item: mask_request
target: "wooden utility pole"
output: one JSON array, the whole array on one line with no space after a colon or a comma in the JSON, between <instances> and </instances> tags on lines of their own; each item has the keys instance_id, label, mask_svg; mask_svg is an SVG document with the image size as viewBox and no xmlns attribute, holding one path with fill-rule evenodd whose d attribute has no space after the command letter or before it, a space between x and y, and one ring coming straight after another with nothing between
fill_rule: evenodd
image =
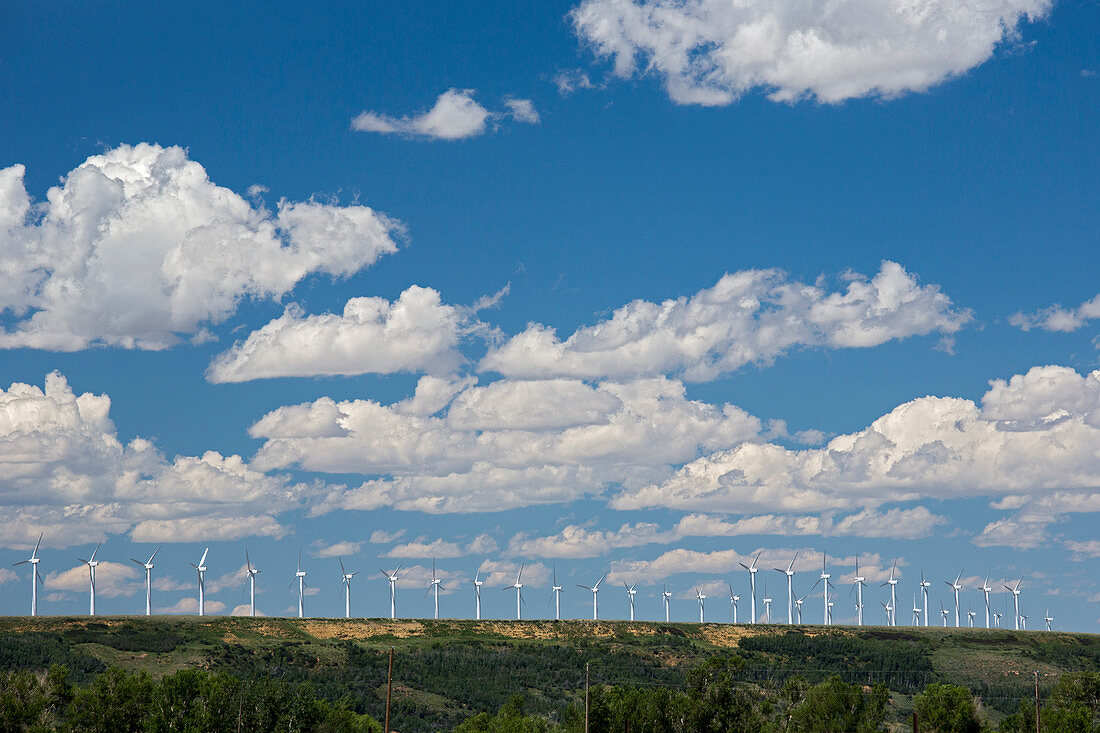
<instances>
[{"instance_id":1,"label":"wooden utility pole","mask_svg":"<svg viewBox=\"0 0 1100 733\"><path fill-rule=\"evenodd\" d=\"M584 726L585 733L589 733L589 663L586 662L585 683L585 728Z\"/></svg>"},{"instance_id":2,"label":"wooden utility pole","mask_svg":"<svg viewBox=\"0 0 1100 733\"><path fill-rule=\"evenodd\" d=\"M913 733L919 733L919 729L918 716L915 710L912 714L912 729Z\"/></svg>"},{"instance_id":3,"label":"wooden utility pole","mask_svg":"<svg viewBox=\"0 0 1100 733\"><path fill-rule=\"evenodd\" d=\"M389 664L387 684L387 692L385 716L384 733L390 733L390 710L392 691L392 679L394 652L394 648L391 647L389 658Z\"/></svg>"},{"instance_id":4,"label":"wooden utility pole","mask_svg":"<svg viewBox=\"0 0 1100 733\"><path fill-rule=\"evenodd\" d=\"M1036 733L1040 733L1040 710L1039 687L1039 673L1037 670L1034 675L1035 683L1035 699Z\"/></svg>"}]
</instances>

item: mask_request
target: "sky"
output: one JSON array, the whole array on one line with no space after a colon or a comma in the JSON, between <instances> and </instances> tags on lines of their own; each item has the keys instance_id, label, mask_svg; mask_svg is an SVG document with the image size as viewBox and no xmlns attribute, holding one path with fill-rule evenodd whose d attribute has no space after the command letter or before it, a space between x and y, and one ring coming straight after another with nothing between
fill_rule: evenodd
<instances>
[{"instance_id":1,"label":"sky","mask_svg":"<svg viewBox=\"0 0 1100 733\"><path fill-rule=\"evenodd\" d=\"M0 614L29 611L29 555L41 533L42 613L87 612L87 558L98 543L97 612L123 615L144 611L143 562L156 548L152 607L163 614L196 611L195 563L207 547L207 613L246 611L245 551L257 567L257 609L268 616L297 613L293 576L301 553L308 616L343 614L340 563L352 572L352 614L379 617L389 612L387 571L399 566L398 615L429 617L433 557L443 617L471 618L479 573L487 618L514 615L514 578L522 565L526 617L549 617L552 577L563 587L562 616L589 616L592 584L603 576L600 617L627 616L626 584L637 584L637 617L662 618L661 590L670 589L673 619L696 620L702 591L708 620L729 620L731 590L748 618L748 564L757 556L776 620L787 618L786 566L808 622L822 620L821 553L827 553L836 623L853 623L855 562L859 557L867 621L881 621L893 567L902 625L926 576L933 624L955 603L948 582L960 577L962 608L984 625L984 581L996 613L1012 607L1005 584L1020 579L1027 626L1096 631L1100 620L1100 236L1100 54L1095 0L869 1L580 0L536 3L119 3L9 3L0 8L0 599Z\"/></svg>"}]
</instances>

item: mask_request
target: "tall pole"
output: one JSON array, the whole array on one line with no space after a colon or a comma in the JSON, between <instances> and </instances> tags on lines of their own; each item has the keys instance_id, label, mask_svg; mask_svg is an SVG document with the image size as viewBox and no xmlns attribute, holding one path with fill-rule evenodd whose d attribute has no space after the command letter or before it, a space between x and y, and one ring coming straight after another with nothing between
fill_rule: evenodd
<instances>
[{"instance_id":1,"label":"tall pole","mask_svg":"<svg viewBox=\"0 0 1100 733\"><path fill-rule=\"evenodd\" d=\"M146 615L151 616L151 568L146 567Z\"/></svg>"},{"instance_id":2,"label":"tall pole","mask_svg":"<svg viewBox=\"0 0 1100 733\"><path fill-rule=\"evenodd\" d=\"M345 579L346 591L346 618L350 618L350 581Z\"/></svg>"},{"instance_id":3,"label":"tall pole","mask_svg":"<svg viewBox=\"0 0 1100 733\"><path fill-rule=\"evenodd\" d=\"M392 677L394 653L394 648L391 647L389 658L389 663L387 681L387 692L385 718L384 733L390 733L390 710L392 691Z\"/></svg>"},{"instance_id":4,"label":"tall pole","mask_svg":"<svg viewBox=\"0 0 1100 733\"><path fill-rule=\"evenodd\" d=\"M95 566L90 564L90 615L95 616ZM1018 627L1018 620L1017 625Z\"/></svg>"},{"instance_id":5,"label":"tall pole","mask_svg":"<svg viewBox=\"0 0 1100 733\"><path fill-rule=\"evenodd\" d=\"M1034 675L1035 683L1035 706L1036 728L1036 733L1041 733L1040 728L1040 706L1038 680L1039 672L1035 671Z\"/></svg>"},{"instance_id":6,"label":"tall pole","mask_svg":"<svg viewBox=\"0 0 1100 733\"><path fill-rule=\"evenodd\" d=\"M254 575L250 574L249 578L250 582L250 614L253 618L255 615L255 596L254 579Z\"/></svg>"},{"instance_id":7,"label":"tall pole","mask_svg":"<svg viewBox=\"0 0 1100 733\"><path fill-rule=\"evenodd\" d=\"M862 583L858 582L856 583L857 591L857 626L863 626L863 605L864 607L862 596Z\"/></svg>"},{"instance_id":8,"label":"tall pole","mask_svg":"<svg viewBox=\"0 0 1100 733\"><path fill-rule=\"evenodd\" d=\"M585 676L585 733L589 733L589 663L586 661Z\"/></svg>"},{"instance_id":9,"label":"tall pole","mask_svg":"<svg viewBox=\"0 0 1100 733\"><path fill-rule=\"evenodd\" d=\"M37 608L38 604L37 599L37 577L38 573L37 568L37 564L32 564L31 566L32 574L31 572L32 582L32 593L31 616L37 616Z\"/></svg>"}]
</instances>

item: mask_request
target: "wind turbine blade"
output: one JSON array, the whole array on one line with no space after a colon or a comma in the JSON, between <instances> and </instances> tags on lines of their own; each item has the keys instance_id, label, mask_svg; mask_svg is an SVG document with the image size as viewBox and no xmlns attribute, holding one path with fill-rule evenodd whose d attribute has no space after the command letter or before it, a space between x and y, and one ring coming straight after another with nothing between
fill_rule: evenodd
<instances>
[{"instance_id":1,"label":"wind turbine blade","mask_svg":"<svg viewBox=\"0 0 1100 733\"><path fill-rule=\"evenodd\" d=\"M342 575L347 575L347 573L342 563L342 559L338 555L338 560L341 570Z\"/></svg>"},{"instance_id":2,"label":"wind turbine blade","mask_svg":"<svg viewBox=\"0 0 1100 733\"><path fill-rule=\"evenodd\" d=\"M94 550L90 558L89 557L89 562L94 560L97 552L102 543L99 543Z\"/></svg>"},{"instance_id":3,"label":"wind turbine blade","mask_svg":"<svg viewBox=\"0 0 1100 733\"><path fill-rule=\"evenodd\" d=\"M480 570L478 570L475 574L475 581L474 579L475 585L479 580Z\"/></svg>"},{"instance_id":4,"label":"wind turbine blade","mask_svg":"<svg viewBox=\"0 0 1100 733\"><path fill-rule=\"evenodd\" d=\"M161 548L158 546L154 551L150 557L148 561L149 564L152 564L153 560Z\"/></svg>"},{"instance_id":5,"label":"wind turbine blade","mask_svg":"<svg viewBox=\"0 0 1100 733\"><path fill-rule=\"evenodd\" d=\"M755 569L757 562L762 554L762 552L760 552L753 561L751 567Z\"/></svg>"},{"instance_id":6,"label":"wind turbine blade","mask_svg":"<svg viewBox=\"0 0 1100 733\"><path fill-rule=\"evenodd\" d=\"M740 565L747 570L749 570L749 566L745 565L744 563L739 561L739 565Z\"/></svg>"},{"instance_id":7,"label":"wind turbine blade","mask_svg":"<svg viewBox=\"0 0 1100 733\"><path fill-rule=\"evenodd\" d=\"M521 581L522 573L525 566L525 564L521 564L519 571L517 574L517 578L516 582L518 585Z\"/></svg>"},{"instance_id":8,"label":"wind turbine blade","mask_svg":"<svg viewBox=\"0 0 1100 733\"><path fill-rule=\"evenodd\" d=\"M209 548L206 548L200 560L199 565L201 566L205 564L205 561L208 555Z\"/></svg>"},{"instance_id":9,"label":"wind turbine blade","mask_svg":"<svg viewBox=\"0 0 1100 733\"><path fill-rule=\"evenodd\" d=\"M380 573L387 577L388 579L390 576L391 575L384 570L380 568L379 569Z\"/></svg>"},{"instance_id":10,"label":"wind turbine blade","mask_svg":"<svg viewBox=\"0 0 1100 733\"><path fill-rule=\"evenodd\" d=\"M88 564L89 561L78 557L77 559L83 564ZM1009 589L1007 585L1006 584L1006 589ZM24 562L26 562L25 560Z\"/></svg>"},{"instance_id":11,"label":"wind turbine blade","mask_svg":"<svg viewBox=\"0 0 1100 733\"><path fill-rule=\"evenodd\" d=\"M593 588L579 584L577 584L577 586L587 590L591 591L594 589Z\"/></svg>"},{"instance_id":12,"label":"wind turbine blade","mask_svg":"<svg viewBox=\"0 0 1100 733\"><path fill-rule=\"evenodd\" d=\"M292 579L288 585L288 588L292 587L295 582L297 579L297 577L296 577Z\"/></svg>"},{"instance_id":13,"label":"wind turbine blade","mask_svg":"<svg viewBox=\"0 0 1100 733\"><path fill-rule=\"evenodd\" d=\"M606 577L606 572L595 585L594 588L598 588L599 586L603 581Z\"/></svg>"},{"instance_id":14,"label":"wind turbine blade","mask_svg":"<svg viewBox=\"0 0 1100 733\"><path fill-rule=\"evenodd\" d=\"M23 564L27 564L31 561L27 560L23 560L13 564L13 567L18 566Z\"/></svg>"},{"instance_id":15,"label":"wind turbine blade","mask_svg":"<svg viewBox=\"0 0 1100 733\"><path fill-rule=\"evenodd\" d=\"M131 561L135 563L144 567L146 563L142 563L142 562L132 557L131 556Z\"/></svg>"},{"instance_id":16,"label":"wind turbine blade","mask_svg":"<svg viewBox=\"0 0 1100 733\"><path fill-rule=\"evenodd\" d=\"M198 566L193 563L189 563L191 566L197 569L198 569Z\"/></svg>"},{"instance_id":17,"label":"wind turbine blade","mask_svg":"<svg viewBox=\"0 0 1100 733\"><path fill-rule=\"evenodd\" d=\"M45 533L40 533L40 536L36 544L32 553L32 558L36 558L39 547L42 539Z\"/></svg>"},{"instance_id":18,"label":"wind turbine blade","mask_svg":"<svg viewBox=\"0 0 1100 733\"><path fill-rule=\"evenodd\" d=\"M430 594L432 587L431 583L428 587L428 588L425 593L424 597L426 597Z\"/></svg>"}]
</instances>

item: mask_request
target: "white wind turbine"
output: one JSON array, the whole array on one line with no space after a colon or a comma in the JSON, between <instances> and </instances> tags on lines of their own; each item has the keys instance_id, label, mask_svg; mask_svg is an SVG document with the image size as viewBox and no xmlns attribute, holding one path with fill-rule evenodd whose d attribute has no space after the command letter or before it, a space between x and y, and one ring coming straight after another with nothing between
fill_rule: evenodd
<instances>
[{"instance_id":1,"label":"white wind turbine","mask_svg":"<svg viewBox=\"0 0 1100 733\"><path fill-rule=\"evenodd\" d=\"M442 587L442 579L437 577L435 560L433 557L432 577L425 595L426 596L434 591L434 619L439 620L439 604L438 599L439 591Z\"/></svg>"},{"instance_id":2,"label":"white wind turbine","mask_svg":"<svg viewBox=\"0 0 1100 733\"><path fill-rule=\"evenodd\" d=\"M301 549L299 552L297 569L295 575L290 584L292 586L296 580L298 584L298 618L304 617L304 595L306 571L302 570L301 565Z\"/></svg>"},{"instance_id":3,"label":"white wind turbine","mask_svg":"<svg viewBox=\"0 0 1100 733\"><path fill-rule=\"evenodd\" d=\"M670 600L672 596L672 592L668 590L666 586L663 585L662 596L664 604L666 623L670 621Z\"/></svg>"},{"instance_id":4,"label":"white wind turbine","mask_svg":"<svg viewBox=\"0 0 1100 733\"><path fill-rule=\"evenodd\" d=\"M948 581L944 581L954 590L954 602L955 626L956 628L960 627L960 611L959 592L963 586L959 582L961 578L961 570L954 582Z\"/></svg>"},{"instance_id":5,"label":"white wind turbine","mask_svg":"<svg viewBox=\"0 0 1100 733\"><path fill-rule=\"evenodd\" d=\"M732 583L728 583L730 592L731 614L732 621L734 624L738 623L738 604L740 597L739 595L735 594L732 588Z\"/></svg>"},{"instance_id":6,"label":"white wind turbine","mask_svg":"<svg viewBox=\"0 0 1100 733\"><path fill-rule=\"evenodd\" d=\"M742 562L738 563L750 573L750 598L751 602L750 623L756 624L756 610L757 606L755 588L755 577L757 570L756 565L762 553L759 553L749 566Z\"/></svg>"},{"instance_id":7,"label":"white wind turbine","mask_svg":"<svg viewBox=\"0 0 1100 733\"><path fill-rule=\"evenodd\" d=\"M352 578L357 575L359 571L348 573L342 563L342 558L338 556L338 559L341 571L342 581L345 597L345 618L350 618L350 587Z\"/></svg>"},{"instance_id":8,"label":"white wind turbine","mask_svg":"<svg viewBox=\"0 0 1100 733\"><path fill-rule=\"evenodd\" d=\"M475 588L475 596L476 600L475 613L476 620L481 620L481 587L484 581L480 581L480 572L479 570L475 573L475 577L472 582Z\"/></svg>"},{"instance_id":9,"label":"white wind turbine","mask_svg":"<svg viewBox=\"0 0 1100 733\"><path fill-rule=\"evenodd\" d=\"M1017 581L1014 587L1011 587L1006 584L1004 584L1005 589L1010 591L1013 595L1015 621L1015 629L1020 631L1021 627L1019 606L1020 586L1023 578Z\"/></svg>"},{"instance_id":10,"label":"white wind turbine","mask_svg":"<svg viewBox=\"0 0 1100 733\"><path fill-rule=\"evenodd\" d=\"M702 592L701 588L697 587L697 597L699 604L699 623L704 623L704 602L707 596Z\"/></svg>"},{"instance_id":11,"label":"white wind turbine","mask_svg":"<svg viewBox=\"0 0 1100 733\"><path fill-rule=\"evenodd\" d=\"M824 593L824 608L823 621L824 625L829 625L831 618L831 605L829 601L829 587L832 585L830 580L831 574L828 573L826 566L827 555L823 550L823 560L822 571L818 580L811 589L812 590L824 581L823 589Z\"/></svg>"},{"instance_id":12,"label":"white wind turbine","mask_svg":"<svg viewBox=\"0 0 1100 733\"><path fill-rule=\"evenodd\" d=\"M256 615L255 596L255 576L261 571L251 565L249 556L246 549L246 572L249 582L250 616L254 617Z\"/></svg>"},{"instance_id":13,"label":"white wind turbine","mask_svg":"<svg viewBox=\"0 0 1100 733\"><path fill-rule=\"evenodd\" d=\"M919 627L920 625L921 608L917 605L916 600L916 593L913 596L913 619L912 623L914 627Z\"/></svg>"},{"instance_id":14,"label":"white wind turbine","mask_svg":"<svg viewBox=\"0 0 1100 733\"><path fill-rule=\"evenodd\" d=\"M793 592L793 577L795 573L793 568L798 556L797 551L794 557L786 569L778 568L773 568L778 572L786 574L788 594L788 624L793 624L794 593Z\"/></svg>"},{"instance_id":15,"label":"white wind turbine","mask_svg":"<svg viewBox=\"0 0 1100 733\"><path fill-rule=\"evenodd\" d=\"M1054 619L1049 613L1049 608L1044 617L1045 627L1046 625L1046 631L1050 632L1052 629L1052 623Z\"/></svg>"},{"instance_id":16,"label":"white wind turbine","mask_svg":"<svg viewBox=\"0 0 1100 733\"><path fill-rule=\"evenodd\" d=\"M552 590L552 600L555 606L555 620L560 621L560 593L564 592L564 588L556 583L556 567L553 571ZM633 598L631 598L631 603L632 619L633 621Z\"/></svg>"},{"instance_id":17,"label":"white wind turbine","mask_svg":"<svg viewBox=\"0 0 1100 733\"><path fill-rule=\"evenodd\" d=\"M89 615L95 615L95 569L99 563L95 558L97 552L102 543L98 543L96 547L88 560L77 558L83 563L89 566L90 582L90 608Z\"/></svg>"},{"instance_id":18,"label":"white wind turbine","mask_svg":"<svg viewBox=\"0 0 1100 733\"><path fill-rule=\"evenodd\" d=\"M525 604L525 601L522 597L522 589L523 585L521 581L522 573L525 565L521 564L516 581L512 584L501 589L505 591L512 589L516 589L516 606L517 620L522 620L521 605Z\"/></svg>"},{"instance_id":19,"label":"white wind turbine","mask_svg":"<svg viewBox=\"0 0 1100 733\"><path fill-rule=\"evenodd\" d=\"M972 608L968 608L967 615L968 624L968 628L973 628L973 620L976 613Z\"/></svg>"},{"instance_id":20,"label":"white wind turbine","mask_svg":"<svg viewBox=\"0 0 1100 733\"><path fill-rule=\"evenodd\" d=\"M857 614L857 626L863 626L863 614L864 606L862 593L863 588L866 584L866 578L860 575L859 568L858 553L855 560L855 576L853 580L854 585L853 589L857 595L857 602L856 606Z\"/></svg>"},{"instance_id":21,"label":"white wind turbine","mask_svg":"<svg viewBox=\"0 0 1100 733\"><path fill-rule=\"evenodd\" d=\"M886 625L889 626L891 625L893 610L892 606L886 603L880 603L884 610L886 617L887 622Z\"/></svg>"},{"instance_id":22,"label":"white wind turbine","mask_svg":"<svg viewBox=\"0 0 1100 733\"><path fill-rule=\"evenodd\" d=\"M391 604L391 620L396 619L396 584L398 580L398 573L403 565L399 565L394 571L390 572L380 569L380 572L388 579L390 592Z\"/></svg>"},{"instance_id":23,"label":"white wind turbine","mask_svg":"<svg viewBox=\"0 0 1100 733\"><path fill-rule=\"evenodd\" d=\"M1000 620L1003 614L999 612L993 612L994 622L994 628L1000 628Z\"/></svg>"},{"instance_id":24,"label":"white wind turbine","mask_svg":"<svg viewBox=\"0 0 1100 733\"><path fill-rule=\"evenodd\" d=\"M1029 615L1021 615L1020 620L1021 630L1026 631L1026 623Z\"/></svg>"},{"instance_id":25,"label":"white wind turbine","mask_svg":"<svg viewBox=\"0 0 1100 733\"><path fill-rule=\"evenodd\" d=\"M832 610L834 605L834 601L829 601L826 606L827 616L827 624L832 624Z\"/></svg>"},{"instance_id":26,"label":"white wind turbine","mask_svg":"<svg viewBox=\"0 0 1100 733\"><path fill-rule=\"evenodd\" d=\"M948 618L950 611L944 608L941 600L941 609L942 623L944 628L947 628L948 624Z\"/></svg>"},{"instance_id":27,"label":"white wind turbine","mask_svg":"<svg viewBox=\"0 0 1100 733\"><path fill-rule=\"evenodd\" d=\"M135 563L141 566L145 569L146 581L146 615L151 616L151 572L154 567L153 560L161 547L157 547L147 561L144 563L132 557L130 559Z\"/></svg>"},{"instance_id":28,"label":"white wind turbine","mask_svg":"<svg viewBox=\"0 0 1100 733\"><path fill-rule=\"evenodd\" d=\"M626 590L628 596L630 619L631 622L635 621L635 603L634 603L636 592L636 583L628 586L624 581L624 587Z\"/></svg>"},{"instance_id":29,"label":"white wind turbine","mask_svg":"<svg viewBox=\"0 0 1100 733\"><path fill-rule=\"evenodd\" d=\"M922 568L921 573L921 580L920 584L922 595L922 601L923 607L922 611L924 619L924 626L929 627L928 596L928 590L931 585L931 581L925 578Z\"/></svg>"},{"instance_id":30,"label":"white wind turbine","mask_svg":"<svg viewBox=\"0 0 1100 733\"><path fill-rule=\"evenodd\" d=\"M597 596L599 589L599 587L606 575L606 573L591 587L578 584L577 586L592 592L593 602L593 620L598 620L598 605Z\"/></svg>"},{"instance_id":31,"label":"white wind turbine","mask_svg":"<svg viewBox=\"0 0 1100 733\"><path fill-rule=\"evenodd\" d=\"M205 595L204 576L207 569L205 562L210 548L206 548L198 564L190 563L197 570L198 578L198 616L204 616L205 602Z\"/></svg>"},{"instance_id":32,"label":"white wind turbine","mask_svg":"<svg viewBox=\"0 0 1100 733\"><path fill-rule=\"evenodd\" d=\"M769 597L767 591L766 582L765 580L764 589L764 596L762 600L764 605L765 624L770 624L772 620L771 617L771 610L772 598Z\"/></svg>"},{"instance_id":33,"label":"white wind turbine","mask_svg":"<svg viewBox=\"0 0 1100 733\"><path fill-rule=\"evenodd\" d=\"M37 586L38 582L41 578L38 568L41 559L37 557L37 552L44 534L40 534L40 537L35 546L30 558L13 564L13 567L25 564L30 564L32 571L31 575L32 583L31 608L31 616L37 616L38 598Z\"/></svg>"},{"instance_id":34,"label":"white wind turbine","mask_svg":"<svg viewBox=\"0 0 1100 733\"><path fill-rule=\"evenodd\" d=\"M897 606L896 593L896 585L898 581L895 575L897 560L895 560L889 576L888 580L881 584L880 587L890 585L890 594L891 598L889 607L891 611L891 615L888 621L888 626L896 626L896 610Z\"/></svg>"},{"instance_id":35,"label":"white wind turbine","mask_svg":"<svg viewBox=\"0 0 1100 733\"><path fill-rule=\"evenodd\" d=\"M795 600L797 620L798 625L802 624L801 612L802 610L802 605L805 600L806 596L804 596Z\"/></svg>"},{"instance_id":36,"label":"white wind turbine","mask_svg":"<svg viewBox=\"0 0 1100 733\"><path fill-rule=\"evenodd\" d=\"M988 572L986 578L979 590L983 591L985 604L985 627L990 629L990 593L992 589L989 585L989 575Z\"/></svg>"}]
</instances>

